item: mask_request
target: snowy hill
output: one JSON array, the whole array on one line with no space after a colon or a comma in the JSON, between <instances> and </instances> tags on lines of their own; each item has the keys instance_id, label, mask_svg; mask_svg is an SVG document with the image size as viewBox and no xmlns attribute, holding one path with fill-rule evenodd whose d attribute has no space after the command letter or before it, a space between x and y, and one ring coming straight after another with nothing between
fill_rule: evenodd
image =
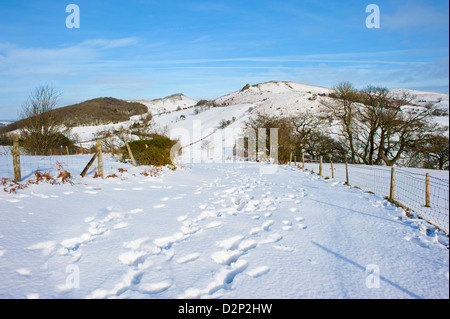
<instances>
[{"instance_id":1,"label":"snowy hill","mask_svg":"<svg viewBox=\"0 0 450 319\"><path fill-rule=\"evenodd\" d=\"M324 97L333 90L332 89L318 86L288 82L273 81L254 85L246 85L243 89L215 99L216 104L226 106L238 104L252 104L254 107L254 113L260 113L282 115L292 115L301 112L307 112L316 110L319 105L319 98Z\"/></svg>"},{"instance_id":2,"label":"snowy hill","mask_svg":"<svg viewBox=\"0 0 450 319\"><path fill-rule=\"evenodd\" d=\"M281 115L294 115L302 112L315 113L319 105L321 99L326 100L328 95L334 89L311 85L278 81L272 81L254 85L247 85L241 90L220 97L215 100L216 104L226 106L241 104L252 104L254 107L254 113L261 113ZM411 106L416 107L424 107L431 105L437 108L436 117L440 123L448 124L449 102L449 95L441 93L419 91L406 89L392 89L391 91L394 95L401 97L404 93L408 94L412 97Z\"/></svg>"},{"instance_id":3,"label":"snowy hill","mask_svg":"<svg viewBox=\"0 0 450 319\"><path fill-rule=\"evenodd\" d=\"M13 122L7 121L0 121L0 128L3 127L4 127L12 123Z\"/></svg>"},{"instance_id":4,"label":"snowy hill","mask_svg":"<svg viewBox=\"0 0 450 319\"><path fill-rule=\"evenodd\" d=\"M433 114L435 115L433 118L435 122L444 127L449 127L449 95L447 94L431 92L411 90L405 89L394 89L390 91L395 95L400 96L405 93L410 95L414 98L411 102L413 108L419 108L423 107L432 106L436 108Z\"/></svg>"},{"instance_id":5,"label":"snowy hill","mask_svg":"<svg viewBox=\"0 0 450 319\"><path fill-rule=\"evenodd\" d=\"M131 102L138 102L147 106L151 114L156 114L174 111L178 109L182 109L196 105L197 101L186 96L182 94L174 94L164 98L155 99L150 101L144 100L128 101Z\"/></svg>"}]
</instances>

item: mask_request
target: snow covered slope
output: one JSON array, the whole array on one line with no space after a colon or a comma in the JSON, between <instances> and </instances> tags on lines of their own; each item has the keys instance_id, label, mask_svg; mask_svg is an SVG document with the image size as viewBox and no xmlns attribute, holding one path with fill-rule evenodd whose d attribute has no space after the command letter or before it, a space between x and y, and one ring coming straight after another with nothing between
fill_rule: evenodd
<instances>
[{"instance_id":1,"label":"snow covered slope","mask_svg":"<svg viewBox=\"0 0 450 319\"><path fill-rule=\"evenodd\" d=\"M293 115L304 112L311 114L316 114L320 103L320 99L326 100L328 95L334 89L311 85L278 81L273 81L254 85L246 85L242 90L234 92L218 98L214 101L218 104L226 106L238 104L252 104L255 110L254 113L262 113L280 115ZM424 107L427 105L431 105L437 108L441 114L436 115L435 119L442 123L448 122L449 104L449 95L447 94L403 89L392 89L391 91L394 95L401 96L405 93L413 97L411 105L417 107Z\"/></svg>"},{"instance_id":2,"label":"snow covered slope","mask_svg":"<svg viewBox=\"0 0 450 319\"><path fill-rule=\"evenodd\" d=\"M0 121L0 128L4 127L14 122L8 121Z\"/></svg>"},{"instance_id":3,"label":"snow covered slope","mask_svg":"<svg viewBox=\"0 0 450 319\"><path fill-rule=\"evenodd\" d=\"M215 100L217 104L226 106L238 104L253 104L255 113L260 113L282 115L286 116L296 114L300 112L314 112L319 105L319 98L322 98L333 90L328 88L291 82L273 81L250 86L246 85L243 89L221 97Z\"/></svg>"},{"instance_id":4,"label":"snow covered slope","mask_svg":"<svg viewBox=\"0 0 450 319\"><path fill-rule=\"evenodd\" d=\"M147 106L149 110L152 114L157 114L161 113L174 111L178 109L182 109L196 105L198 102L182 94L175 94L164 98L156 99L149 101L145 100L141 100L129 101L130 102L138 102Z\"/></svg>"},{"instance_id":5,"label":"snow covered slope","mask_svg":"<svg viewBox=\"0 0 450 319\"><path fill-rule=\"evenodd\" d=\"M412 107L423 107L432 106L437 109L435 110L433 120L442 127L449 127L449 95L447 94L431 92L411 90L405 89L394 89L390 91L396 95L400 96L406 93L414 98L411 102Z\"/></svg>"},{"instance_id":6,"label":"snow covered slope","mask_svg":"<svg viewBox=\"0 0 450 319\"><path fill-rule=\"evenodd\" d=\"M448 238L426 225L425 221L407 219L403 211L380 197L285 166L279 166L276 174L261 175L261 164L240 162L216 164L193 164L173 172L167 169L159 178L140 175L144 168L124 167L129 171L118 173L118 178L96 179L90 176L72 185L53 185L42 183L11 194L0 191L0 298L259 298L337 298L449 298L449 267Z\"/></svg>"}]
</instances>

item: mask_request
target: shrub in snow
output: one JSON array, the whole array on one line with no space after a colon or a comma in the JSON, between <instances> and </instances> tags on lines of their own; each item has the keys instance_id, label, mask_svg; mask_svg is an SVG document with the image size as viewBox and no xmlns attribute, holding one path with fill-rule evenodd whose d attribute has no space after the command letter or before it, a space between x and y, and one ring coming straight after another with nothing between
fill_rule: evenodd
<instances>
[{"instance_id":1,"label":"shrub in snow","mask_svg":"<svg viewBox=\"0 0 450 319\"><path fill-rule=\"evenodd\" d=\"M152 139L146 140L142 140L136 141L129 143L130 148L136 161L138 165L151 165L158 166L173 165L170 155L171 148L176 144L176 141L170 139L164 136L156 135ZM129 155L126 149L127 148L123 148L123 158L124 160L129 158Z\"/></svg>"}]
</instances>

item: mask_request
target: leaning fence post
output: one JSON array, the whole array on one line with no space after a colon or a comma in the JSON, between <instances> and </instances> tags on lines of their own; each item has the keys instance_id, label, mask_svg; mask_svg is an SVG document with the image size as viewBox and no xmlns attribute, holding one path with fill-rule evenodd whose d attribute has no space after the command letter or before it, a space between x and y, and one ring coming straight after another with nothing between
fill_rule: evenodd
<instances>
[{"instance_id":1,"label":"leaning fence post","mask_svg":"<svg viewBox=\"0 0 450 319\"><path fill-rule=\"evenodd\" d=\"M15 182L20 182L21 180L21 171L20 164L19 145L19 139L18 135L13 135L13 148L12 152L13 158L14 174L14 178Z\"/></svg>"},{"instance_id":2,"label":"leaning fence post","mask_svg":"<svg viewBox=\"0 0 450 319\"><path fill-rule=\"evenodd\" d=\"M425 177L426 185L426 202L425 207L431 207L430 204L430 177L429 173L426 173L426 179Z\"/></svg>"},{"instance_id":3,"label":"leaning fence post","mask_svg":"<svg viewBox=\"0 0 450 319\"><path fill-rule=\"evenodd\" d=\"M322 176L322 168L323 160L323 156L320 156L319 172L319 176Z\"/></svg>"},{"instance_id":4,"label":"leaning fence post","mask_svg":"<svg viewBox=\"0 0 450 319\"><path fill-rule=\"evenodd\" d=\"M135 160L132 152L128 142L125 143L131 159L132 161L133 166L135 166L136 168L137 164Z\"/></svg>"},{"instance_id":5,"label":"leaning fence post","mask_svg":"<svg viewBox=\"0 0 450 319\"><path fill-rule=\"evenodd\" d=\"M394 202L395 184L395 167L392 167L391 170L390 191L389 198L390 203L391 202Z\"/></svg>"},{"instance_id":6,"label":"leaning fence post","mask_svg":"<svg viewBox=\"0 0 450 319\"><path fill-rule=\"evenodd\" d=\"M96 152L86 166L83 170L81 174L79 174L83 177L85 176L88 170L91 166L95 160L98 154L97 152Z\"/></svg>"},{"instance_id":7,"label":"leaning fence post","mask_svg":"<svg viewBox=\"0 0 450 319\"><path fill-rule=\"evenodd\" d=\"M97 149L98 157L97 155L98 163L98 175L101 177L103 177L103 169L102 152L102 146L101 141L99 138L97 141Z\"/></svg>"}]
</instances>

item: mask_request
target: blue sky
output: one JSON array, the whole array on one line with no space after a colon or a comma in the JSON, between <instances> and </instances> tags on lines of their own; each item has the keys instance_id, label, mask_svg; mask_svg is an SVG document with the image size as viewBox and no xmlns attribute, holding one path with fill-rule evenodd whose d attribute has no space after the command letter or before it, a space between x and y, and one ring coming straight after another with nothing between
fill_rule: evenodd
<instances>
[{"instance_id":1,"label":"blue sky","mask_svg":"<svg viewBox=\"0 0 450 319\"><path fill-rule=\"evenodd\" d=\"M370 84L393 88L411 88L449 93L449 1L400 1L354 0L344 1L314 0L296 1L243 1L157 0L97 1L1 0L0 5L0 119L16 119L23 103L33 88L48 83L62 92L60 107L98 97L108 96L125 99L154 99L180 92L195 99L211 99L242 88L247 83L253 84L272 80L289 81L331 87L342 81L349 81L360 88ZM373 3L380 7L380 29L366 28L366 6ZM66 28L66 6L72 3L78 5L80 12L80 29Z\"/></svg>"}]
</instances>

